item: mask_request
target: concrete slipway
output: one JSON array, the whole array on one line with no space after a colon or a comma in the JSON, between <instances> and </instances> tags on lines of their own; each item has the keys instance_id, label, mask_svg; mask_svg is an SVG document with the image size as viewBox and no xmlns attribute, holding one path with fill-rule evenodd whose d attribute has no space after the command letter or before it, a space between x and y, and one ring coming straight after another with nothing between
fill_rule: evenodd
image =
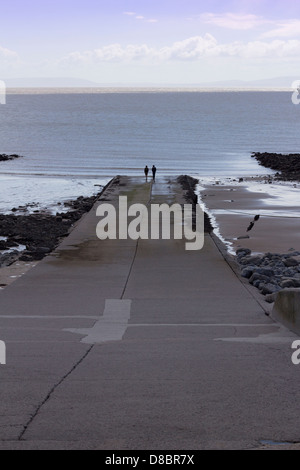
<instances>
[{"instance_id":1,"label":"concrete slipway","mask_svg":"<svg viewBox=\"0 0 300 470\"><path fill-rule=\"evenodd\" d=\"M127 195L129 203L183 202L183 190L176 181L161 177L154 185L139 178L121 177L111 184L91 211L85 215L57 250L0 293L0 337L6 344L6 365L1 365L0 449L98 449L121 450L249 449L260 448L268 441L275 444L300 441L299 415L300 411L299 368L293 364L291 344L298 337L267 316L260 302L224 259L215 238L206 233L204 247L201 251L185 251L185 241L109 240L101 241L96 237L97 205L109 202L117 206L119 195Z\"/></svg>"}]
</instances>

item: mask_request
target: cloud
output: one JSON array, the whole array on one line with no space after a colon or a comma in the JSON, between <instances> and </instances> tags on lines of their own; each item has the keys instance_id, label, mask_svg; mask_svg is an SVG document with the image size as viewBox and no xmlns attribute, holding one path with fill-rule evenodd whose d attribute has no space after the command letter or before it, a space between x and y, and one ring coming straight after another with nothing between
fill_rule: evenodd
<instances>
[{"instance_id":1,"label":"cloud","mask_svg":"<svg viewBox=\"0 0 300 470\"><path fill-rule=\"evenodd\" d=\"M300 41L296 40L283 41L281 40L276 40L269 42L259 41L255 41L249 42L245 44L238 42L226 45L221 46L222 55L227 55L234 56L242 58L250 59L257 59L261 58L272 59L279 58L281 59L295 57L293 58L298 58L300 53Z\"/></svg>"},{"instance_id":2,"label":"cloud","mask_svg":"<svg viewBox=\"0 0 300 470\"><path fill-rule=\"evenodd\" d=\"M261 36L262 38L287 37L296 37L300 35L300 20L290 20L288 21L283 23L279 23L277 28L268 31Z\"/></svg>"},{"instance_id":3,"label":"cloud","mask_svg":"<svg viewBox=\"0 0 300 470\"><path fill-rule=\"evenodd\" d=\"M18 54L14 51L8 49L0 46L0 59L4 59L8 61L11 60L18 60L19 58Z\"/></svg>"},{"instance_id":4,"label":"cloud","mask_svg":"<svg viewBox=\"0 0 300 470\"><path fill-rule=\"evenodd\" d=\"M146 45L128 45L124 47L116 43L97 49L90 51L86 51L82 52L78 51L72 53L62 59L62 63L78 63L85 64L105 62L125 62L144 59L149 58L155 58L155 50L150 48Z\"/></svg>"},{"instance_id":5,"label":"cloud","mask_svg":"<svg viewBox=\"0 0 300 470\"><path fill-rule=\"evenodd\" d=\"M157 23L158 21L157 19L153 18L147 18L144 16L135 12L123 12L123 14L129 16L133 17L137 20L146 22L151 23Z\"/></svg>"},{"instance_id":6,"label":"cloud","mask_svg":"<svg viewBox=\"0 0 300 470\"><path fill-rule=\"evenodd\" d=\"M159 63L175 61L196 61L204 58L225 57L232 57L249 59L272 58L300 58L300 40L290 40L256 41L252 41L245 43L238 41L227 43L219 43L215 37L210 34L206 34L203 36L196 36L180 41L178 41L169 46L157 48L151 47L145 44L139 45L129 45L113 44L89 51L81 51L72 52L61 60L61 64L79 64L84 65L95 64L103 62L146 62Z\"/></svg>"},{"instance_id":7,"label":"cloud","mask_svg":"<svg viewBox=\"0 0 300 470\"><path fill-rule=\"evenodd\" d=\"M200 19L206 23L216 26L236 30L247 30L252 29L259 26L265 22L262 17L250 14L244 14L226 13L221 15L212 13L205 13L200 15Z\"/></svg>"}]
</instances>

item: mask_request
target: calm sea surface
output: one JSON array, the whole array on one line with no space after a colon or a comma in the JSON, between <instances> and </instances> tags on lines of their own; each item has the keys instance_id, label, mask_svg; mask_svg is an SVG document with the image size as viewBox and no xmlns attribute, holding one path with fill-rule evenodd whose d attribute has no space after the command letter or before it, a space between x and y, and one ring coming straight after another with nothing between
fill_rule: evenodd
<instances>
[{"instance_id":1,"label":"calm sea surface","mask_svg":"<svg viewBox=\"0 0 300 470\"><path fill-rule=\"evenodd\" d=\"M111 176L118 174L140 174L144 166L155 164L161 172L169 174L189 173L207 175L253 174L262 171L250 157L252 151L300 152L300 106L292 105L291 94L284 92L170 92L166 93L128 93L7 95L7 105L0 105L0 153L18 153L26 157L22 160L1 164L0 173L56 175L88 177Z\"/></svg>"},{"instance_id":2,"label":"calm sea surface","mask_svg":"<svg viewBox=\"0 0 300 470\"><path fill-rule=\"evenodd\" d=\"M56 181L64 178L85 184L86 180L104 181L117 174L142 175L144 166L156 164L159 174L177 175L186 173L195 176L240 176L267 173L251 156L253 151L300 152L300 107L292 104L290 92L204 92L128 93L74 94L8 94L6 105L0 105L0 153L20 153L24 158L10 162L0 163L0 182L6 194L10 182L23 178L23 185L28 185L32 178L46 177ZM44 187L40 184L39 192Z\"/></svg>"}]
</instances>

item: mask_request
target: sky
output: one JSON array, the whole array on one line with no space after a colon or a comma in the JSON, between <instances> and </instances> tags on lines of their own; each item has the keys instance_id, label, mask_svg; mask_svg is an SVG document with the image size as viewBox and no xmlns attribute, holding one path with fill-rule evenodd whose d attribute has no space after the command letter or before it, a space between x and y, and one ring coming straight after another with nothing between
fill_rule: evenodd
<instances>
[{"instance_id":1,"label":"sky","mask_svg":"<svg viewBox=\"0 0 300 470\"><path fill-rule=\"evenodd\" d=\"M286 76L300 77L300 0L125 0L9 0L0 4L0 79L35 77L71 77L88 80L101 84L135 85L152 84L160 85L210 83L217 81L238 80L255 80Z\"/></svg>"}]
</instances>

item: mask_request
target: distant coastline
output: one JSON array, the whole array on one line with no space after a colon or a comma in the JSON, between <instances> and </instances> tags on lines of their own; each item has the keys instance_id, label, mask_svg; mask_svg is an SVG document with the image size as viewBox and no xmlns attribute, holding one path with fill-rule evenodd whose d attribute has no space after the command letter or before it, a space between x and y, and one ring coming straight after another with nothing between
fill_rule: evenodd
<instances>
[{"instance_id":1,"label":"distant coastline","mask_svg":"<svg viewBox=\"0 0 300 470\"><path fill-rule=\"evenodd\" d=\"M291 93L291 88L284 87L276 87L272 88L268 87L264 88L246 87L223 87L225 88L217 87L140 87L132 87L128 86L129 87L52 87L27 87L7 88L6 93L9 95L25 94L23 95L38 94L92 94L135 93L223 93L262 92L287 92Z\"/></svg>"}]
</instances>

